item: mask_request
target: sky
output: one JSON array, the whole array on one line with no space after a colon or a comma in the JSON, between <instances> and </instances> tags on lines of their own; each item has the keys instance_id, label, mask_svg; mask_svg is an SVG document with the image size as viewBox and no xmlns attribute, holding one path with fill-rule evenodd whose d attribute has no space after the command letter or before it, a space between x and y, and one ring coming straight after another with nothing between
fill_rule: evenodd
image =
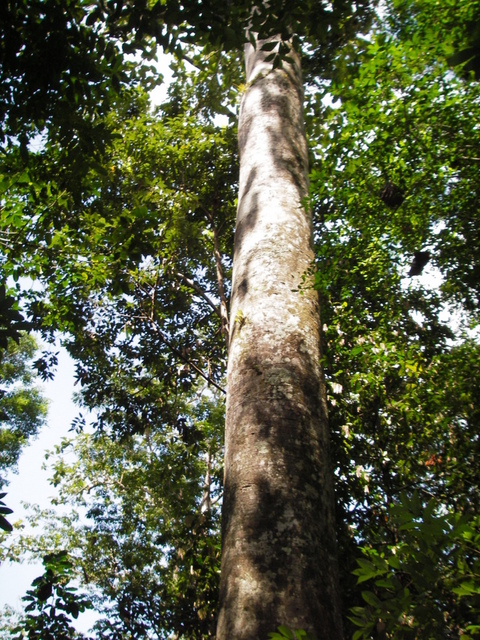
<instances>
[{"instance_id":1,"label":"sky","mask_svg":"<svg viewBox=\"0 0 480 640\"><path fill-rule=\"evenodd\" d=\"M43 468L45 452L51 450L65 437L72 437L69 431L72 421L80 412L73 402L73 394L75 390L74 363L65 350L59 347L59 362L54 380L38 383L49 403L47 423L41 430L39 436L26 447L21 456L18 467L18 473L9 475L10 483L4 490L8 493L5 499L6 505L14 511L8 518L12 525L20 520L28 527L25 517L26 512L22 503L26 502L38 505L43 508L50 507L50 500L55 494L55 489L48 483L49 471ZM21 599L30 587L33 580L44 572L41 562L31 564L17 564L5 563L0 566L0 608L7 604L20 611L24 610ZM80 631L87 632L95 618L90 612L82 615L74 626ZM17 535L14 531L9 535L13 537Z\"/></svg>"}]
</instances>

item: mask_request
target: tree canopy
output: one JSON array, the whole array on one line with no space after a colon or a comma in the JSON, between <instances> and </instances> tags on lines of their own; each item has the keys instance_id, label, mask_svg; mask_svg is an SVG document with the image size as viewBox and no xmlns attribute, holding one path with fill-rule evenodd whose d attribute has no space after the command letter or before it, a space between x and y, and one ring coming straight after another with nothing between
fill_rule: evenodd
<instances>
[{"instance_id":1,"label":"tree canopy","mask_svg":"<svg viewBox=\"0 0 480 640\"><path fill-rule=\"evenodd\" d=\"M47 410L47 404L39 388L35 385L36 379L32 361L37 349L36 343L32 336L23 333L18 344L11 339L7 348L0 351L0 467L2 474L0 478L0 488L4 487L6 483L5 473L15 468L22 449L27 443L29 439L36 435L44 422Z\"/></svg>"},{"instance_id":2,"label":"tree canopy","mask_svg":"<svg viewBox=\"0 0 480 640\"><path fill-rule=\"evenodd\" d=\"M323 354L336 473L337 518L346 626L352 638L472 638L480 636L479 411L480 363L477 335L479 300L479 166L478 1L392 0L376 18L363 3L352 16L350 3L268 3L268 12L253 11L253 3L132 3L32 2L24 0L2 6L1 74L4 101L2 170L1 257L3 279L17 284L7 295L22 302L22 312L47 340L58 332L77 363L78 403L94 412L94 434L85 429L81 416L74 425L78 433L59 447L53 458L52 481L70 511L60 521L50 512L34 514L43 534L3 541L3 557L15 559L35 549L40 556L68 548L78 578L104 616L95 631L97 638L214 638L219 564L219 516L226 339L237 182L235 114L244 81L238 52L248 20L263 35L296 35L303 48L306 83L306 121L311 160L310 189L316 257L311 273L322 303ZM129 54L142 49L150 66L156 42L178 56L167 102L152 110L147 95L155 76ZM219 127L215 115L227 115L228 125Z\"/></svg>"}]
</instances>

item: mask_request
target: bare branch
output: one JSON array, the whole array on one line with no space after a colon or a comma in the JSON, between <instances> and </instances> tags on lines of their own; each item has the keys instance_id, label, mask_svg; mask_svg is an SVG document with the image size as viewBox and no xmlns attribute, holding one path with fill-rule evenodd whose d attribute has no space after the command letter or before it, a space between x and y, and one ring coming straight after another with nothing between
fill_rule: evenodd
<instances>
[{"instance_id":1,"label":"bare branch","mask_svg":"<svg viewBox=\"0 0 480 640\"><path fill-rule=\"evenodd\" d=\"M226 390L217 384L211 377L206 374L194 363L190 360L167 339L154 320L149 317L143 316L143 319L146 319L152 325L153 329L163 343L169 348L171 352L183 362L191 367L209 384L213 386L226 395Z\"/></svg>"},{"instance_id":2,"label":"bare branch","mask_svg":"<svg viewBox=\"0 0 480 640\"><path fill-rule=\"evenodd\" d=\"M219 306L214 303L211 299L205 292L200 285L183 274L178 271L175 275L193 289L198 295L204 299L217 314L221 319L221 310Z\"/></svg>"}]
</instances>

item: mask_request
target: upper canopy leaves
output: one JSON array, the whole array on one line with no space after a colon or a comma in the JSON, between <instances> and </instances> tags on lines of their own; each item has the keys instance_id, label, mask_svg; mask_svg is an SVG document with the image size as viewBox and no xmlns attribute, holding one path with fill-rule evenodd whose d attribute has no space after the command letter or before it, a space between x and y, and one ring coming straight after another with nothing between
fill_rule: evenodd
<instances>
[{"instance_id":1,"label":"upper canopy leaves","mask_svg":"<svg viewBox=\"0 0 480 640\"><path fill-rule=\"evenodd\" d=\"M246 28L259 32L261 37L279 34L284 40L294 35L310 53L313 46L315 61L324 63L336 46L353 35L369 18L370 1L363 0L355 5L344 0L328 3L308 0L292 3L276 0L267 3L243 2L227 2L220 0L178 2L170 0L95 0L5 0L0 7L0 23L2 34L0 41L0 142L5 144L7 138L21 144L22 155L27 156L28 141L45 127L66 144L74 138L91 136L90 131L79 131L80 122L93 121L114 103L122 86L135 84L150 71L140 63L128 62L126 55L141 52L142 61L152 59L157 43L165 50L181 54L183 46L192 44L227 51L241 47L246 40Z\"/></svg>"}]
</instances>

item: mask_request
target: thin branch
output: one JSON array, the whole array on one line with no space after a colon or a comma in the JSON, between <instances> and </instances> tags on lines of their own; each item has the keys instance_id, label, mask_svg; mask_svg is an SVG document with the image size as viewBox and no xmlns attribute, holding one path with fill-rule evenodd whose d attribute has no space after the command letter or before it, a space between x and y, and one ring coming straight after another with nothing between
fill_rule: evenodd
<instances>
[{"instance_id":1,"label":"thin branch","mask_svg":"<svg viewBox=\"0 0 480 640\"><path fill-rule=\"evenodd\" d=\"M200 285L183 274L177 271L176 276L184 282L194 290L198 295L204 299L217 314L221 319L221 310L219 306L215 304L200 286Z\"/></svg>"},{"instance_id":2,"label":"thin branch","mask_svg":"<svg viewBox=\"0 0 480 640\"><path fill-rule=\"evenodd\" d=\"M219 241L218 230L213 221L213 214L207 211L207 215L212 229L214 244L214 251L216 266L217 281L220 300L220 309L221 329L226 341L227 349L229 345L229 322L227 298L225 291L225 286L223 268L221 260L220 242Z\"/></svg>"},{"instance_id":3,"label":"thin branch","mask_svg":"<svg viewBox=\"0 0 480 640\"><path fill-rule=\"evenodd\" d=\"M218 385L211 377L207 375L196 365L190 360L180 351L173 345L170 342L164 335L162 331L158 327L156 322L151 318L147 318L143 315L143 319L147 319L152 325L154 330L157 334L162 342L170 349L170 351L182 361L190 366L204 379L210 384L216 388L223 393L226 394L225 389Z\"/></svg>"},{"instance_id":4,"label":"thin branch","mask_svg":"<svg viewBox=\"0 0 480 640\"><path fill-rule=\"evenodd\" d=\"M200 65L199 63L195 62L195 60L188 54L186 54L183 50L180 57L187 62L192 66L197 69L197 70L202 71L204 70L205 64ZM215 51L210 52L212 53L207 54L206 59L207 61L212 57L215 55Z\"/></svg>"}]
</instances>

